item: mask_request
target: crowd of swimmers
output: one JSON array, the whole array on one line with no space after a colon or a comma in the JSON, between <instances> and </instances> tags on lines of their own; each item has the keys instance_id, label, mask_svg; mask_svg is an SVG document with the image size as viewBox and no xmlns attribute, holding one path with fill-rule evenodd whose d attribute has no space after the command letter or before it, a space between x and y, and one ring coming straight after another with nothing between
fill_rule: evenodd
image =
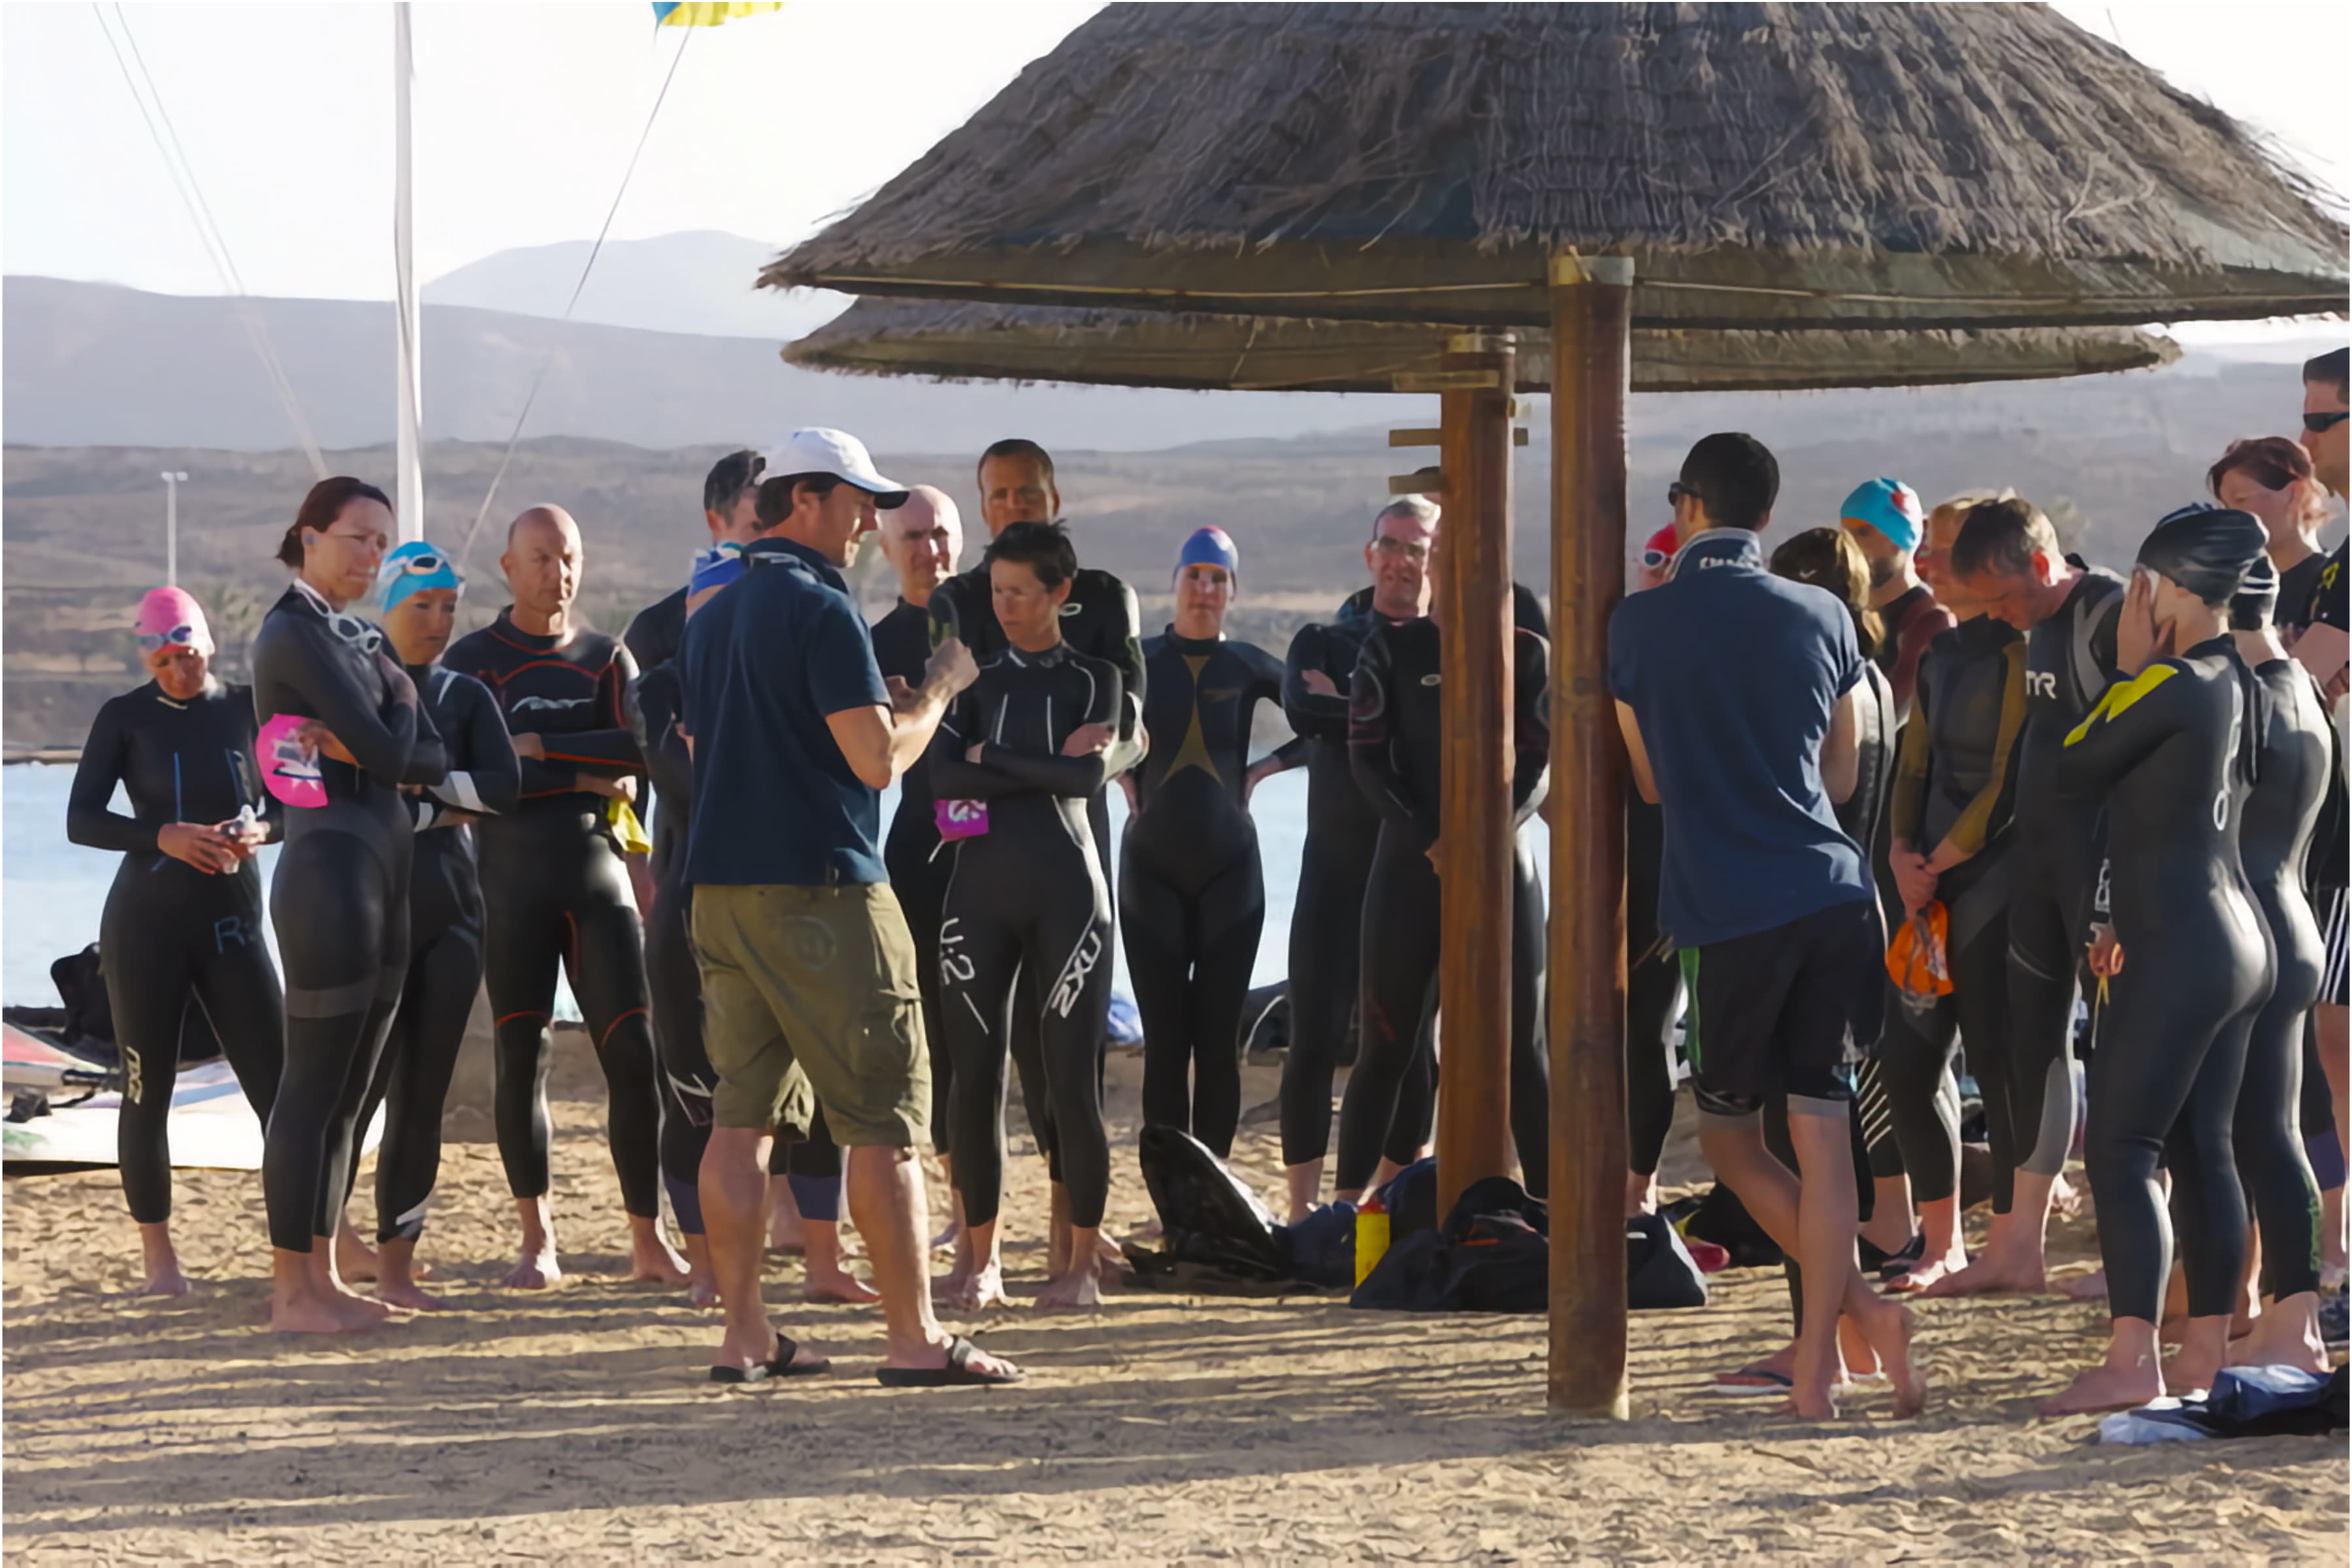
<instances>
[{"instance_id":1,"label":"crowd of swimmers","mask_svg":"<svg viewBox=\"0 0 2352 1568\"><path fill-rule=\"evenodd\" d=\"M261 1120L276 1329L342 1331L444 1307L416 1254L437 1178L444 1106L478 992L492 1018L496 1142L518 1216L512 1289L561 1280L545 1092L559 975L568 976L607 1086L606 1131L638 1277L725 1314L711 1379L740 1384L826 1369L769 1319L760 1273L772 1231L798 1239L808 1300L880 1303L886 1384L987 1384L1024 1375L938 1319L1002 1304L1008 1062L1050 1184L1044 1307L1092 1307L1119 1253L1102 1227L1113 1173L1102 1103L1113 942L1123 942L1144 1037L1143 1116L1229 1155L1243 1113L1238 1037L1265 911L1253 790L1304 765L1308 820L1291 927L1279 1133L1291 1217L1369 1193L1427 1152L1441 1075L1439 498L1404 496L1372 519L1362 587L1276 657L1223 632L1242 576L1235 539L1202 526L1176 552L1171 623L1147 638L1132 588L1078 560L1048 453L1026 439L992 445L975 469L987 546L969 570L955 500L882 476L854 437L813 427L711 469L691 577L614 638L581 622L582 533L552 505L515 518L499 563L509 604L459 638L460 565L430 542L401 542L383 491L348 477L312 489L279 546L293 579L252 642L250 688L222 682L202 607L177 586L147 595L135 630L150 682L105 704L84 747L68 818L73 842L122 852L100 942L124 1073L120 1163L152 1293L189 1289L173 1245L166 1121L184 1026L208 1025ZM1925 1399L1906 1298L2048 1289L2043 1236L2078 1141L2099 1229L2111 1344L2051 1408L2109 1409L2203 1385L2232 1360L2323 1367L2343 1316L2346 1092L2345 553L2315 537L2347 483L2346 354L2306 363L2302 437L2237 441L2119 575L2069 554L2042 510L2005 489L1924 505L1908 484L1879 478L1765 558L1779 468L1752 437L1711 435L1692 447L1611 627L1609 672L1627 749L1629 1213L1649 1210L1685 1061L1706 1160L1790 1260L1797 1333L1786 1351L1717 1378L1827 1415L1842 1392L1883 1380L1905 1414ZM1523 850L1513 886L1509 1139L1532 1194L1549 1176L1541 888ZM1540 602L1516 591L1513 803L1522 820L1548 807L1547 628ZM1990 1154L1991 1228L1973 1258L1961 1233L1962 1069L1977 1089ZM869 626L842 574L876 532L898 601ZM347 1220L365 1129L382 1109L373 1247ZM954 1221L929 1237L924 1145L949 1173ZM282 841L268 907L284 977L264 946L257 849ZM1280 708L1295 738L1253 759L1258 708ZM862 1237L871 1283L844 1262L844 1217ZM1115 861L1106 795L1116 784L1129 810Z\"/></svg>"}]
</instances>

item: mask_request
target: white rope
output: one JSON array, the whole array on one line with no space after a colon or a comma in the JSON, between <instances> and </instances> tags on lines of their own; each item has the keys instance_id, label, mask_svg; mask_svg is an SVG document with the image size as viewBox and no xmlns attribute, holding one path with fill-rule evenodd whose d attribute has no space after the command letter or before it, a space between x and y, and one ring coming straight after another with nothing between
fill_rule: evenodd
<instances>
[{"instance_id":1,"label":"white rope","mask_svg":"<svg viewBox=\"0 0 2352 1568\"><path fill-rule=\"evenodd\" d=\"M328 477L322 455L302 414L297 395L239 274L225 237L211 211L121 5L116 4L114 24L122 29L120 44L100 5L91 6L134 101L231 300L234 309L318 479ZM132 78L131 62L137 64L138 80ZM127 61L122 52L126 45L131 52ZM139 89L143 80L146 97Z\"/></svg>"},{"instance_id":2,"label":"white rope","mask_svg":"<svg viewBox=\"0 0 2352 1568\"><path fill-rule=\"evenodd\" d=\"M682 29L678 45L623 175L621 182L560 321L568 322L572 318L621 205L694 29ZM507 471L555 353L551 347L542 358L481 504L456 560L461 574Z\"/></svg>"}]
</instances>

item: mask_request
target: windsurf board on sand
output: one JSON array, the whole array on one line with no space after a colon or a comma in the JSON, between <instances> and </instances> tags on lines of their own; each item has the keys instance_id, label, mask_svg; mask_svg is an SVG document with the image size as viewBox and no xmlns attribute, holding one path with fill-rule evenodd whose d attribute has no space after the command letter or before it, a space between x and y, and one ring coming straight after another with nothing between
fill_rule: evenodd
<instances>
[{"instance_id":1,"label":"windsurf board on sand","mask_svg":"<svg viewBox=\"0 0 2352 1568\"><path fill-rule=\"evenodd\" d=\"M12 1102L24 1091L37 1091L50 1102L45 1113L0 1122L0 1160L8 1164L46 1163L107 1166L117 1164L117 1122L122 1097L111 1089L78 1100L91 1084L105 1081L105 1070L24 1028L0 1023L0 1074ZM262 1164L263 1131L226 1061L215 1060L182 1069L175 1085L168 1125L171 1159L174 1167L256 1170ZM363 1136L362 1152L373 1152L381 1139L383 1118L380 1110Z\"/></svg>"}]
</instances>

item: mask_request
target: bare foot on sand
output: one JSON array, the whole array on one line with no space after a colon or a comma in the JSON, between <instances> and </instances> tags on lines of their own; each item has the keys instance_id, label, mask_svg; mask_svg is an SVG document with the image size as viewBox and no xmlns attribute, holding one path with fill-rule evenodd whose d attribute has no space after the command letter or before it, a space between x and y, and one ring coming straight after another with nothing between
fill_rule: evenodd
<instances>
[{"instance_id":1,"label":"bare foot on sand","mask_svg":"<svg viewBox=\"0 0 2352 1568\"><path fill-rule=\"evenodd\" d=\"M2040 1294L2048 1292L2046 1271L2037 1259L2009 1259L1988 1252L1920 1292L1927 1299L1944 1299L1971 1295Z\"/></svg>"},{"instance_id":2,"label":"bare foot on sand","mask_svg":"<svg viewBox=\"0 0 2352 1568\"><path fill-rule=\"evenodd\" d=\"M2139 1407L2165 1395L2165 1378L2152 1360L2144 1365L2126 1369L2105 1363L2079 1374L2064 1390L2042 1403L2038 1412L2045 1417L2099 1413Z\"/></svg>"},{"instance_id":3,"label":"bare foot on sand","mask_svg":"<svg viewBox=\"0 0 2352 1568\"><path fill-rule=\"evenodd\" d=\"M142 1295L162 1298L173 1298L187 1296L193 1289L192 1281L181 1269L174 1258L163 1272L150 1271L139 1293Z\"/></svg>"},{"instance_id":4,"label":"bare foot on sand","mask_svg":"<svg viewBox=\"0 0 2352 1568\"><path fill-rule=\"evenodd\" d=\"M440 1311L452 1310L452 1303L425 1290L412 1280L379 1282L375 1290L375 1299L389 1305L415 1311Z\"/></svg>"},{"instance_id":5,"label":"bare foot on sand","mask_svg":"<svg viewBox=\"0 0 2352 1568\"><path fill-rule=\"evenodd\" d=\"M1916 1360L1913 1346L1917 1326L1916 1316L1906 1306L1889 1302L1885 1312L1874 1314L1863 1322L1863 1331L1870 1341L1891 1385L1894 1397L1892 1415L1898 1419L1916 1417L1925 1409L1927 1394L1927 1379Z\"/></svg>"},{"instance_id":6,"label":"bare foot on sand","mask_svg":"<svg viewBox=\"0 0 2352 1568\"><path fill-rule=\"evenodd\" d=\"M879 1301L879 1295L873 1288L846 1269L837 1268L829 1271L808 1270L803 1283L803 1300L812 1303L865 1305Z\"/></svg>"},{"instance_id":7,"label":"bare foot on sand","mask_svg":"<svg viewBox=\"0 0 2352 1568\"><path fill-rule=\"evenodd\" d=\"M1883 1288L1885 1293L1898 1295L1929 1291L1941 1281L1968 1268L1969 1258L1964 1247L1956 1247L1950 1253L1933 1258L1924 1258L1909 1266L1905 1271L1887 1279Z\"/></svg>"},{"instance_id":8,"label":"bare foot on sand","mask_svg":"<svg viewBox=\"0 0 2352 1568\"><path fill-rule=\"evenodd\" d=\"M954 1272L939 1279L934 1291L940 1305L957 1311L972 1312L1011 1304L1003 1284L1001 1265L992 1263Z\"/></svg>"},{"instance_id":9,"label":"bare foot on sand","mask_svg":"<svg viewBox=\"0 0 2352 1568\"><path fill-rule=\"evenodd\" d=\"M1035 1305L1039 1310L1087 1310L1101 1305L1098 1267L1083 1263L1064 1275L1049 1280L1036 1299Z\"/></svg>"},{"instance_id":10,"label":"bare foot on sand","mask_svg":"<svg viewBox=\"0 0 2352 1568\"><path fill-rule=\"evenodd\" d=\"M551 1289L561 1283L562 1277L552 1240L543 1240L536 1248L528 1247L519 1255L518 1261L501 1279L503 1288L521 1289Z\"/></svg>"},{"instance_id":11,"label":"bare foot on sand","mask_svg":"<svg viewBox=\"0 0 2352 1568\"><path fill-rule=\"evenodd\" d=\"M2095 1269L2087 1273L2072 1277L2058 1282L2056 1289L2061 1296L2078 1300L2104 1300L2107 1298L2106 1277L2104 1269Z\"/></svg>"},{"instance_id":12,"label":"bare foot on sand","mask_svg":"<svg viewBox=\"0 0 2352 1568\"><path fill-rule=\"evenodd\" d=\"M634 1215L630 1219L632 1234L632 1265L629 1279L634 1281L648 1281L672 1287L688 1285L692 1274L686 1260L661 1232L658 1219Z\"/></svg>"},{"instance_id":13,"label":"bare foot on sand","mask_svg":"<svg viewBox=\"0 0 2352 1568\"><path fill-rule=\"evenodd\" d=\"M377 1279L378 1262L374 1250L368 1247L356 1229L347 1219L340 1224L333 1240L335 1271L342 1280L353 1282L372 1282Z\"/></svg>"},{"instance_id":14,"label":"bare foot on sand","mask_svg":"<svg viewBox=\"0 0 2352 1568\"><path fill-rule=\"evenodd\" d=\"M2256 1321L2252 1331L2231 1344L2229 1359L2231 1365L2284 1365L2324 1374L2330 1371L2331 1364L2317 1318L2317 1297L2303 1292L2284 1301L2273 1301Z\"/></svg>"}]
</instances>

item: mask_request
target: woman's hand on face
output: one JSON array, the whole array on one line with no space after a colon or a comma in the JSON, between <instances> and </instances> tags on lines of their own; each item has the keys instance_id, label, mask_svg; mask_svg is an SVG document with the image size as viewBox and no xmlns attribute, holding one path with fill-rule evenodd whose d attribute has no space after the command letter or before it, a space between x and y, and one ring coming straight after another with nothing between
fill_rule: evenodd
<instances>
[{"instance_id":1,"label":"woman's hand on face","mask_svg":"<svg viewBox=\"0 0 2352 1568\"><path fill-rule=\"evenodd\" d=\"M2137 674L2158 652L2154 608L2155 575L2144 569L2133 570L2117 623L2117 662L2120 672L2126 677Z\"/></svg>"}]
</instances>

